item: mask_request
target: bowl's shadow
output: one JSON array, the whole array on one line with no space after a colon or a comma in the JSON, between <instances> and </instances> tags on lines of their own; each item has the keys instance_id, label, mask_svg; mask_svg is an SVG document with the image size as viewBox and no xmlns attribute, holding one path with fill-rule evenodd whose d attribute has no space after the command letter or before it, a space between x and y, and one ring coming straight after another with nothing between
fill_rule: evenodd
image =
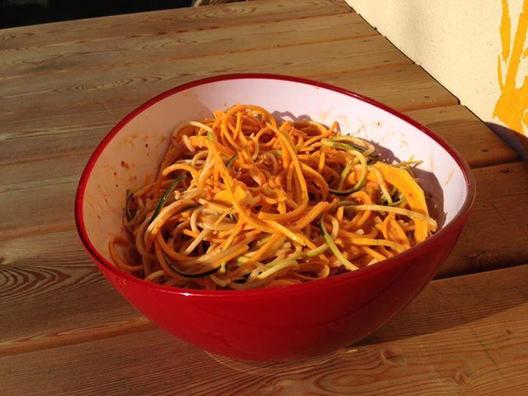
<instances>
[{"instance_id":1,"label":"bowl's shadow","mask_svg":"<svg viewBox=\"0 0 528 396\"><path fill-rule=\"evenodd\" d=\"M379 359L379 363L392 365L405 358L398 354L405 354L408 343L430 343L428 336L441 337L445 343L451 342L453 347L457 346L461 340L453 336L450 342L448 334L436 335L436 333L455 328L464 329L474 334L471 324L528 303L528 294L514 288L509 290L497 289L491 280L492 274L485 275L481 274L435 281L424 289L413 302L386 324L369 336L356 344L328 355L302 360L286 362L254 362L237 360L207 353L215 361L231 369L251 375L282 375L313 371L325 371L335 369L343 364L354 365L355 361L359 367L365 363L365 355ZM420 336L426 337L412 342L411 339ZM474 281L473 276L486 276ZM478 288L481 292L475 293L474 288ZM402 340L405 344L398 344Z\"/></svg>"}]
</instances>

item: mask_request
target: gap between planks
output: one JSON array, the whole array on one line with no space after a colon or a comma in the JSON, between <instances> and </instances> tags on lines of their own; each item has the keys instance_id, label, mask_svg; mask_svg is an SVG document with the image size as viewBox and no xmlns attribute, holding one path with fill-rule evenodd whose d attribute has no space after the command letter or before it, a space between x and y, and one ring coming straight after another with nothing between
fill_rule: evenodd
<instances>
[{"instance_id":1,"label":"gap between planks","mask_svg":"<svg viewBox=\"0 0 528 396\"><path fill-rule=\"evenodd\" d=\"M143 316L139 316L122 321L112 322L90 327L82 328L74 328L67 330L63 330L50 334L38 335L34 337L26 337L18 339L5 341L0 341L0 357L39 350L59 347L112 337L155 329L156 325Z\"/></svg>"}]
</instances>

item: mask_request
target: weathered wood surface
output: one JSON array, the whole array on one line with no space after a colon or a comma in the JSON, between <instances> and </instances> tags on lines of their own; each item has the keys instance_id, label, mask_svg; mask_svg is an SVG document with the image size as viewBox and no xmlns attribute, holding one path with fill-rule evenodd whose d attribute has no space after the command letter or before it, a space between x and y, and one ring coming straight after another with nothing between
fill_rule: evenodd
<instances>
[{"instance_id":1,"label":"weathered wood surface","mask_svg":"<svg viewBox=\"0 0 528 396\"><path fill-rule=\"evenodd\" d=\"M86 43L88 46L91 41L108 40L125 40L132 37L143 37L147 39L152 36L189 31L214 30L224 27L230 27L274 22L288 20L301 24L304 18L350 13L351 9L342 0L300 0L293 2L281 0L267 0L247 4L243 2L195 9L187 8L172 10L140 13L62 22L7 29L3 30L0 40L0 50L9 51L16 51L26 49L38 50L43 47Z\"/></svg>"},{"instance_id":2,"label":"weathered wood surface","mask_svg":"<svg viewBox=\"0 0 528 396\"><path fill-rule=\"evenodd\" d=\"M188 80L170 78L166 80L156 78L131 80L121 86L117 85L112 89L103 85L96 90L57 92L42 96L42 101L26 101L22 98L9 100L9 104L13 109L4 115L0 132L0 164L20 162L81 151L89 152L112 126L131 110L153 96L171 87ZM446 90L433 80L422 70L413 65L387 68L381 73L370 70L343 73L339 85L371 97L404 111L415 110L425 96L429 97L427 106L441 106L456 104L456 100ZM459 144L465 145L469 157L479 162L492 162L496 160L493 152L483 152L466 143L466 139L459 139L456 128L443 127L444 133L451 134L454 144L459 140ZM502 156L510 158L516 154L505 146L479 123L476 132L486 131L477 135L485 145L497 145ZM472 115L465 109L448 106L447 113L437 120L456 126L460 119L466 120ZM409 114L421 121L434 123L434 116L420 120L420 113L426 110L418 110ZM331 83L335 82L332 76L313 77ZM395 93L407 86L407 95L399 95ZM1 112L7 107L0 107ZM449 117L451 111L454 117Z\"/></svg>"},{"instance_id":3,"label":"weathered wood surface","mask_svg":"<svg viewBox=\"0 0 528 396\"><path fill-rule=\"evenodd\" d=\"M44 46L37 51L33 48L21 49L4 53L0 63L0 74L6 79L54 71L69 71L81 68L100 68L103 61L106 68L127 64L133 64L146 62L159 63L172 56L177 55L178 60L217 55L225 55L249 51L253 52L273 48L285 48L297 45L326 42L333 42L351 38L359 38L378 35L376 31L362 20L356 13L348 13L329 16L316 16L304 19L301 24L292 24L291 19L270 23L262 22L258 24L235 26L228 26L212 30L193 30L182 32L159 34L146 40L144 36L139 36L134 33L124 39L91 39L78 44L71 43L51 46Z\"/></svg>"},{"instance_id":4,"label":"weathered wood surface","mask_svg":"<svg viewBox=\"0 0 528 396\"><path fill-rule=\"evenodd\" d=\"M0 278L0 394L155 393L240 394L381 394L517 394L527 387L527 300L528 224L528 166L467 109L459 105L457 99L362 20L344 2L336 0L270 0L137 14L0 30ZM475 208L457 247L439 271L439 277L456 277L434 281L413 304L356 350L342 351L324 359L280 365L255 365L213 358L162 333L124 301L99 274L78 242L73 220L73 203L77 180L90 153L111 126L132 109L163 90L194 79L220 73L261 71L298 75L335 84L374 98L408 114L448 140L471 163L479 186ZM504 269L467 276L458 276L497 268Z\"/></svg>"},{"instance_id":5,"label":"weathered wood surface","mask_svg":"<svg viewBox=\"0 0 528 396\"><path fill-rule=\"evenodd\" d=\"M475 169L474 173L477 181L477 198L466 227L461 236L455 249L440 270L440 276L450 276L473 272L484 271L505 266L514 265L528 262L528 162L519 162Z\"/></svg>"},{"instance_id":6,"label":"weathered wood surface","mask_svg":"<svg viewBox=\"0 0 528 396\"><path fill-rule=\"evenodd\" d=\"M422 123L432 130L445 138L461 153L469 164L473 168L517 161L518 157L516 153L493 133L488 127L466 108L460 105L447 107L437 106L419 111L411 111L407 114Z\"/></svg>"}]
</instances>

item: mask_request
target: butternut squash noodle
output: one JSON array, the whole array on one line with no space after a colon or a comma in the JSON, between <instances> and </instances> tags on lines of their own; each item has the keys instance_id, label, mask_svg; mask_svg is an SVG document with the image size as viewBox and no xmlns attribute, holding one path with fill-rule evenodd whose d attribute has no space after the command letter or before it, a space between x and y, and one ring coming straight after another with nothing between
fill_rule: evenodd
<instances>
[{"instance_id":1,"label":"butternut squash noodle","mask_svg":"<svg viewBox=\"0 0 528 396\"><path fill-rule=\"evenodd\" d=\"M236 105L224 111L216 111L209 119L188 122L175 130L154 181L126 195L123 234L110 240L109 251L116 267L151 282L192 289L242 289L285 286L328 277L374 264L400 253L427 239L437 228L436 222L429 214L424 193L412 174L413 162L391 164L379 161L372 144L359 138L342 134L336 121L329 128L314 121L279 121L263 108L253 105Z\"/></svg>"}]
</instances>

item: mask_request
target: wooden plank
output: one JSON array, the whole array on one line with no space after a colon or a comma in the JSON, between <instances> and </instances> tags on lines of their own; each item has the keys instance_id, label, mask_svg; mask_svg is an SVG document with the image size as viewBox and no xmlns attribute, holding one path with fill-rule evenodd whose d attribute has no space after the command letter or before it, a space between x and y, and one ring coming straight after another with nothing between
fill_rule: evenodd
<instances>
[{"instance_id":1,"label":"wooden plank","mask_svg":"<svg viewBox=\"0 0 528 396\"><path fill-rule=\"evenodd\" d=\"M464 106L451 106L447 107L438 107L417 111L411 111L406 114L415 119L443 137L458 150L473 168L498 164L516 161L519 159L517 153L493 133L486 125Z\"/></svg>"},{"instance_id":2,"label":"wooden plank","mask_svg":"<svg viewBox=\"0 0 528 396\"><path fill-rule=\"evenodd\" d=\"M125 53L118 64L107 65L102 53L97 67L84 68L83 62L73 65L59 62L50 67L45 62L38 73L33 73L29 82L27 76L11 76L2 80L2 108L14 100L23 100L30 96L33 100L37 100L43 94L49 95L56 94L67 96L76 91L82 91L86 94L98 89L112 89L135 79L156 79L160 73L171 73L172 77L192 79L205 75L220 74L248 71L257 72L273 72L306 76L350 70L363 70L377 67L410 63L412 62L383 37L378 35L359 38L353 38L336 41L293 46L285 48L274 48L255 51L181 59L177 52L168 52L163 59L151 58L139 53L128 59Z\"/></svg>"},{"instance_id":3,"label":"wooden plank","mask_svg":"<svg viewBox=\"0 0 528 396\"><path fill-rule=\"evenodd\" d=\"M121 40L95 40L79 43L78 42L57 46L45 46L38 49L30 48L7 52L0 58L0 79L24 76L41 73L46 70L63 70L98 68L132 64L149 59L161 63L167 58L177 56L178 60L206 56L231 54L238 52L253 51L272 48L284 48L302 44L332 41L378 35L376 31L354 12L335 15L306 18L300 23L294 23L290 20L266 23L218 28L213 31L207 30L195 30L179 33L168 33L162 36L154 35L148 38L134 34ZM152 29L158 29L153 23Z\"/></svg>"},{"instance_id":4,"label":"wooden plank","mask_svg":"<svg viewBox=\"0 0 528 396\"><path fill-rule=\"evenodd\" d=\"M17 351L32 350L36 348L47 348L59 344L78 342L85 339L86 334L97 337L107 337L109 333L130 332L152 327L147 321L138 316L137 312L119 296L103 278L81 246L73 224L68 224L64 228L41 234L37 233L20 238L2 240L0 250L0 303L4 320L0 321L0 337L3 343L0 347L0 355Z\"/></svg>"},{"instance_id":5,"label":"wooden plank","mask_svg":"<svg viewBox=\"0 0 528 396\"><path fill-rule=\"evenodd\" d=\"M242 2L196 8L188 8L120 15L82 20L77 20L0 30L0 54L21 49L29 49L38 50L44 46L54 46L69 45L73 43L82 44L89 44L97 40L125 40L132 37L149 37L154 35L161 36L171 33L195 30L214 30L219 28L280 21L302 19L314 16L333 15L352 12L345 2L338 0L301 0L293 2L281 0L261 0L263 1Z\"/></svg>"},{"instance_id":6,"label":"wooden plank","mask_svg":"<svg viewBox=\"0 0 528 396\"><path fill-rule=\"evenodd\" d=\"M0 163L27 160L20 151L34 149L44 156L61 151L61 138L68 141L66 151L70 151L87 139L91 139L88 147L92 147L98 132L104 131L133 107L163 89L206 75L237 71L288 72L300 75L308 75L325 71L370 69L382 65L409 63L408 59L396 50L383 37L368 37L358 40L343 40L333 43L323 43L259 51L252 56L242 53L183 60L178 62L153 65L136 65L129 68L105 69L74 74L57 71L55 77L45 74L29 79L14 79L5 81L2 86L3 94L0 98L0 116L3 121L3 129L0 133ZM322 56L329 61L322 64L315 61L315 54ZM101 118L112 119L101 129ZM31 145L20 145L20 140L26 142L31 135Z\"/></svg>"},{"instance_id":7,"label":"wooden plank","mask_svg":"<svg viewBox=\"0 0 528 396\"><path fill-rule=\"evenodd\" d=\"M453 105L457 105L459 100L420 67L414 64L397 66L390 68L378 70L367 70L360 73L356 72L342 72L335 74L318 76L319 80L343 87L372 98L402 111L408 111L434 107Z\"/></svg>"},{"instance_id":8,"label":"wooden plank","mask_svg":"<svg viewBox=\"0 0 528 396\"><path fill-rule=\"evenodd\" d=\"M9 199L0 200L0 208L5 208L0 218L9 219L10 214L15 213L14 219L22 223L11 223L0 235L0 311L10 321L0 321L0 338L4 344L0 346L0 352L15 348L24 350L45 347L56 341L54 333L66 334L61 342L72 342L93 329L102 337L107 323L111 323L111 331L125 327L127 319L136 317L134 311L103 280L81 246L76 234L70 209L75 187L74 183L60 194L51 195L45 185L53 182L45 180L37 181L22 195L38 197L34 203L29 203L19 196L11 195ZM474 210L465 230L453 252L439 272L439 277L482 271L528 261L528 213L519 205L510 205L512 198L517 202L528 202L528 164L516 163L474 170L478 187L477 199ZM55 166L51 162L34 168L37 176L49 173L59 179L64 177L64 167ZM32 179L29 165L25 174L6 171L0 175L18 174L23 184ZM59 213L63 215L59 223L55 223L57 214L48 207L60 207ZM77 323L81 330L76 330L72 323ZM25 203L22 207L16 203L21 200ZM143 324L133 323L141 328Z\"/></svg>"},{"instance_id":9,"label":"wooden plank","mask_svg":"<svg viewBox=\"0 0 528 396\"><path fill-rule=\"evenodd\" d=\"M43 241L36 240L36 245L26 264L16 265L3 265L0 274L0 289L1 305L5 308L2 314L4 319L0 323L1 336L0 355L16 353L85 341L87 336L91 338L103 338L113 334L119 334L143 330L152 328L152 324L138 315L136 311L120 297L102 277L85 254L80 254L81 249L71 226L68 230L47 234ZM51 258L47 251L50 245L62 252L59 258ZM15 242L11 244L10 252L20 249L21 255L28 247ZM4 260L8 262L10 258L8 253ZM47 246L43 245L44 240Z\"/></svg>"},{"instance_id":10,"label":"wooden plank","mask_svg":"<svg viewBox=\"0 0 528 396\"><path fill-rule=\"evenodd\" d=\"M528 388L528 265L508 269L433 282L398 316L359 346L349 348L328 356L298 362L276 363L247 363L209 355L158 330L138 332L72 345L0 358L0 371L6 373L2 381L3 395L36 394L124 394L159 394L175 391L199 395L222 394L362 394L451 395L456 394L477 395L522 394Z\"/></svg>"},{"instance_id":11,"label":"wooden plank","mask_svg":"<svg viewBox=\"0 0 528 396\"><path fill-rule=\"evenodd\" d=\"M113 107L107 107L95 99L91 104L87 103L86 109L63 114L59 112L68 112L69 105L46 117L44 110L35 120L29 117L10 121L4 121L4 130L0 132L0 165L48 158L49 156L65 155L81 152L85 157L118 120L154 92L144 95L141 87L134 92L129 88L130 95L124 93L120 101L129 104L125 109L113 101ZM517 159L517 154L500 140L483 124L479 121L466 109L461 106L446 106L435 110L429 109L407 112L411 117L423 123L445 138L458 149L473 167L513 161ZM383 85L383 80L370 76L372 84L369 90L356 90L364 94L379 93L378 88ZM356 82L363 73L355 73L346 86L353 90ZM441 103L443 94L441 90L430 90L438 93L438 99ZM391 98L377 95L369 95L381 100ZM80 106L79 102L69 101L72 106ZM423 94L424 90L416 90L416 95ZM403 106L409 102L392 103ZM60 102L57 97L56 102L58 107Z\"/></svg>"},{"instance_id":12,"label":"wooden plank","mask_svg":"<svg viewBox=\"0 0 528 396\"><path fill-rule=\"evenodd\" d=\"M2 221L0 228L0 234L4 237L13 232L21 225L28 230L47 224L54 229L57 224L71 223L75 194L75 187L78 179L78 175L70 175L47 180L49 184L42 180L29 181L26 185L21 183L9 186L3 186L0 195L0 217ZM7 169L3 168L2 173ZM39 220L38 216L42 216Z\"/></svg>"},{"instance_id":13,"label":"wooden plank","mask_svg":"<svg viewBox=\"0 0 528 396\"><path fill-rule=\"evenodd\" d=\"M0 132L0 139L4 142L0 149L0 163L17 161L49 154L51 147L55 153L77 149L88 150L124 115L149 98L187 80L172 77L168 72L149 79L134 79L110 89L105 84L88 91L73 91L40 95L41 100L36 100L37 95L30 101L14 101L10 102L11 110L4 108L3 128ZM368 70L343 73L344 78L339 81L341 86L374 98L400 110L414 110L417 105L417 99L428 95L428 105L437 106L456 103L456 99L415 65L403 65L379 70ZM332 83L336 82L330 77L316 77L316 79ZM394 94L402 89L406 89L407 95ZM26 144L30 137L33 144Z\"/></svg>"},{"instance_id":14,"label":"wooden plank","mask_svg":"<svg viewBox=\"0 0 528 396\"><path fill-rule=\"evenodd\" d=\"M440 270L439 276L443 277L482 271L528 262L528 213L526 204L528 200L528 163L524 162L514 163L476 169L473 170L477 183L477 197L469 220L454 251Z\"/></svg>"},{"instance_id":15,"label":"wooden plank","mask_svg":"<svg viewBox=\"0 0 528 396\"><path fill-rule=\"evenodd\" d=\"M102 138L126 113L125 111L119 112L107 109L101 103L94 103L100 110L77 113L73 111L69 114L51 113L46 117L47 111L42 111L42 115L35 119L21 117L17 120L5 122L0 133L0 165L4 166L9 164L39 160L45 160L59 156L66 156L72 158L78 153L93 151L96 146ZM67 112L69 105L65 103L66 110L62 110ZM87 154L82 157L88 159ZM61 102L57 98L57 104Z\"/></svg>"}]
</instances>

